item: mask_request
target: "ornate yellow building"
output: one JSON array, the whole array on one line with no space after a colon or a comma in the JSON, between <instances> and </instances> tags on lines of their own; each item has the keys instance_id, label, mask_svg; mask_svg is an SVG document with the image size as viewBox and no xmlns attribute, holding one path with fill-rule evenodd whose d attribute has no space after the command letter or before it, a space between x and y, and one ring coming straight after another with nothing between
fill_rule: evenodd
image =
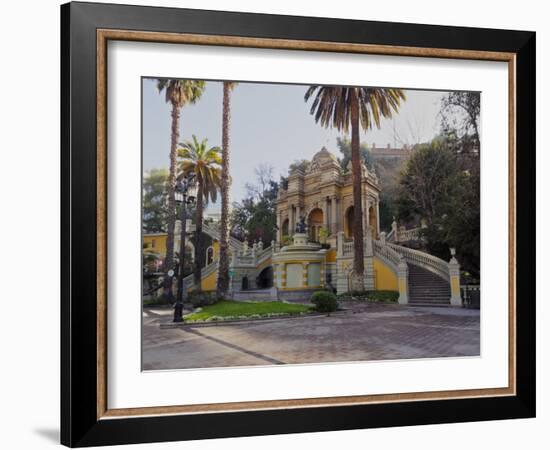
<instances>
[{"instance_id":1,"label":"ornate yellow building","mask_svg":"<svg viewBox=\"0 0 550 450\"><path fill-rule=\"evenodd\" d=\"M289 175L288 188L280 187L277 202L277 243L284 243L288 236L293 235L297 223L304 217L307 225L310 241L323 241L325 236L332 247L336 248L337 233L342 231L347 239L353 237L353 198L351 162L345 172L341 167L336 157L324 147L314 156L306 171L296 167ZM380 231L379 218L379 197L380 191L377 177L375 173L369 171L363 163L362 168L363 230L370 228L374 238L378 237Z\"/></svg>"},{"instance_id":2,"label":"ornate yellow building","mask_svg":"<svg viewBox=\"0 0 550 450\"><path fill-rule=\"evenodd\" d=\"M235 299L307 301L314 290L330 288L342 293L350 291L353 272L353 221L354 209L351 164L344 171L335 156L323 147L304 168L297 167L290 172L287 185L280 185L277 200L277 240L266 244L260 241L251 244L230 237L231 270L231 288L229 296ZM398 245L405 231L398 231L395 221L389 234L380 231L379 216L379 204L380 190L377 176L363 165L361 178L364 243L364 269L363 278L364 290L391 290L399 292L399 303L409 303L409 270L416 279L412 285L418 292L412 290L412 303L444 304L460 305L459 278L459 266L454 256L449 263L423 252ZM207 253L200 286L205 290L215 290L219 249L217 242L220 236L218 225L203 223L203 230L212 240L212 246ZM165 247L165 235L144 235L145 252ZM185 282L189 290L193 287L192 275ZM431 296L424 293L434 291Z\"/></svg>"}]
</instances>

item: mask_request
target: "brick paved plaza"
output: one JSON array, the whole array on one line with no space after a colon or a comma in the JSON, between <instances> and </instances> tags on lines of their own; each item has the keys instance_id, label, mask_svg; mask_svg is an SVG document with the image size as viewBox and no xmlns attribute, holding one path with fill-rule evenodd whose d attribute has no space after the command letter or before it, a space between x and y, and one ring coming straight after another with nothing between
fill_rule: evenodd
<instances>
[{"instance_id":1,"label":"brick paved plaza","mask_svg":"<svg viewBox=\"0 0 550 450\"><path fill-rule=\"evenodd\" d=\"M143 316L143 370L150 370L303 363L468 356L480 355L480 322L479 311L455 308L415 307L392 305L347 305L348 312L334 316L306 317L283 320L250 322L203 327L160 329L160 323L170 323L172 310L159 308L145 309Z\"/></svg>"}]
</instances>

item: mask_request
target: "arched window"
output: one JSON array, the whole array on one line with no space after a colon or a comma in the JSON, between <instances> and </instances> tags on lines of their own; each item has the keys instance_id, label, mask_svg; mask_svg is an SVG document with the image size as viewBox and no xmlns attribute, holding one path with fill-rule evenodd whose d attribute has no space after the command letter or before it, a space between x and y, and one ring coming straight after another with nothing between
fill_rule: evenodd
<instances>
[{"instance_id":1,"label":"arched window","mask_svg":"<svg viewBox=\"0 0 550 450\"><path fill-rule=\"evenodd\" d=\"M315 208L309 213L308 220L309 235L310 240L315 241L319 241L319 231L323 225L324 216L323 211L319 208Z\"/></svg>"},{"instance_id":2,"label":"arched window","mask_svg":"<svg viewBox=\"0 0 550 450\"><path fill-rule=\"evenodd\" d=\"M288 236L290 235L289 230L289 219L285 219L282 224L281 236L281 240L284 238L282 237Z\"/></svg>"},{"instance_id":3,"label":"arched window","mask_svg":"<svg viewBox=\"0 0 550 450\"><path fill-rule=\"evenodd\" d=\"M206 254L206 265L211 265L214 259L214 250L212 246L208 247Z\"/></svg>"}]
</instances>

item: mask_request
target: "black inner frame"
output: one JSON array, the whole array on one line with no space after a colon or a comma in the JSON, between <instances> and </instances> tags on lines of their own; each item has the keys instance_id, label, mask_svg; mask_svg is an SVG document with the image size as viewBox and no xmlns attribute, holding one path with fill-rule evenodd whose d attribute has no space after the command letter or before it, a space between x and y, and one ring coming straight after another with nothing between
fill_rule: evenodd
<instances>
[{"instance_id":1,"label":"black inner frame","mask_svg":"<svg viewBox=\"0 0 550 450\"><path fill-rule=\"evenodd\" d=\"M61 443L70 446L85 446L338 430L380 427L535 417L535 60L535 36L533 32L302 17L88 3L70 3L61 6L61 293ZM504 52L516 53L516 274L516 318L516 373L517 395L509 396L289 409L106 419L97 420L97 315L96 184L96 32L98 28L321 41Z\"/></svg>"}]
</instances>

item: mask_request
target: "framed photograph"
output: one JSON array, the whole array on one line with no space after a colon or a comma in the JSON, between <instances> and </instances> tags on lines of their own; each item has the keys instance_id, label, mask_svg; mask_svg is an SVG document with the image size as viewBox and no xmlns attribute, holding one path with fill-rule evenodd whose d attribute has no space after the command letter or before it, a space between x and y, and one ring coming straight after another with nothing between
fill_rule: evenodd
<instances>
[{"instance_id":1,"label":"framed photograph","mask_svg":"<svg viewBox=\"0 0 550 450\"><path fill-rule=\"evenodd\" d=\"M61 7L62 216L61 443L72 447L535 417L535 33L531 32L71 2Z\"/></svg>"}]
</instances>

